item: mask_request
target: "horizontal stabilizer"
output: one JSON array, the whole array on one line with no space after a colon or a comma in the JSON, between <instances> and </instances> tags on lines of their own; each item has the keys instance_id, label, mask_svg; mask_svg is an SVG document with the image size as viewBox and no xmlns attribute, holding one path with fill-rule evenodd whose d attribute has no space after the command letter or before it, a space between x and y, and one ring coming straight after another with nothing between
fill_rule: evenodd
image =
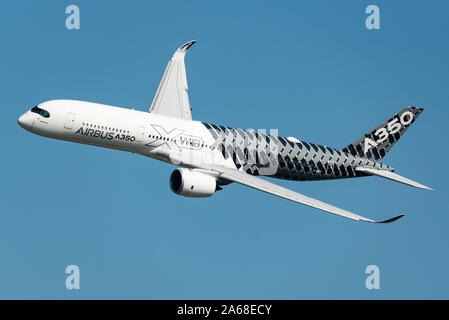
<instances>
[{"instance_id":1,"label":"horizontal stabilizer","mask_svg":"<svg viewBox=\"0 0 449 320\"><path fill-rule=\"evenodd\" d=\"M418 188L429 190L433 190L433 189L411 180L394 173L389 171L384 170L380 170L371 168L358 167L354 170L361 172L371 175L373 175L389 179L398 182L412 186Z\"/></svg>"}]
</instances>

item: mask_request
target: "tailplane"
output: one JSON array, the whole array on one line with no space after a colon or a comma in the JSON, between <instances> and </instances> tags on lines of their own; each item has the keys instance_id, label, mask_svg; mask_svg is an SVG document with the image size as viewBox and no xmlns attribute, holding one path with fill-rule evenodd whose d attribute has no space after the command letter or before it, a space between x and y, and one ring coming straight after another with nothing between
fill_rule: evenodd
<instances>
[{"instance_id":1,"label":"tailplane","mask_svg":"<svg viewBox=\"0 0 449 320\"><path fill-rule=\"evenodd\" d=\"M369 159L378 161L383 158L394 145L423 111L423 108L419 108L410 106L405 108L380 125L351 144L343 149L342 150L343 152Z\"/></svg>"},{"instance_id":2,"label":"tailplane","mask_svg":"<svg viewBox=\"0 0 449 320\"><path fill-rule=\"evenodd\" d=\"M433 189L414 181L407 178L401 176L390 171L382 170L371 168L357 167L354 171L362 172L369 175L373 175L388 179L394 181L398 182L418 188L433 191Z\"/></svg>"}]
</instances>

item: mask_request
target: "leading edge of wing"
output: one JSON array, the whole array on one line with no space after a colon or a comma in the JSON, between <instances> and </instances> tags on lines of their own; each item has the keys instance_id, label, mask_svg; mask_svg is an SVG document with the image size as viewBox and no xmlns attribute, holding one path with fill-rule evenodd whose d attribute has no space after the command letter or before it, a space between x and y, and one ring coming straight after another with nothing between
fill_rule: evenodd
<instances>
[{"instance_id":1,"label":"leading edge of wing","mask_svg":"<svg viewBox=\"0 0 449 320\"><path fill-rule=\"evenodd\" d=\"M208 168L219 172L219 177L245 185L249 187L263 191L270 194L318 209L341 216L358 221L360 220L372 223L391 223L403 217L403 214L381 221L376 221L356 214L304 195L270 182L243 172L232 169L220 167Z\"/></svg>"}]
</instances>

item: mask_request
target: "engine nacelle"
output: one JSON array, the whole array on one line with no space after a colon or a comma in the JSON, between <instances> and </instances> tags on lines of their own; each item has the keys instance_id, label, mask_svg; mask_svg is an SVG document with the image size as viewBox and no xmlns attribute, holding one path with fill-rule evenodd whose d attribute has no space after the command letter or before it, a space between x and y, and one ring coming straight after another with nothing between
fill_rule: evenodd
<instances>
[{"instance_id":1,"label":"engine nacelle","mask_svg":"<svg viewBox=\"0 0 449 320\"><path fill-rule=\"evenodd\" d=\"M214 177L204 174L200 172L190 170L185 168L176 169L171 173L169 181L170 187L173 192L179 195L187 197L210 197L217 189L217 185L216 180Z\"/></svg>"}]
</instances>

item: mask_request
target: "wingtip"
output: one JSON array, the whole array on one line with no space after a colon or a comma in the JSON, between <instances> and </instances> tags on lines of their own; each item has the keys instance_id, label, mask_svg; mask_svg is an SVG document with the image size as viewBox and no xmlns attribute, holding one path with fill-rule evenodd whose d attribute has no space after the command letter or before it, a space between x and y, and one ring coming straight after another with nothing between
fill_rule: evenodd
<instances>
[{"instance_id":1,"label":"wingtip","mask_svg":"<svg viewBox=\"0 0 449 320\"><path fill-rule=\"evenodd\" d=\"M192 40L190 41L189 41L182 45L178 50L181 51L187 51L192 45L196 43L196 40Z\"/></svg>"},{"instance_id":2,"label":"wingtip","mask_svg":"<svg viewBox=\"0 0 449 320\"><path fill-rule=\"evenodd\" d=\"M393 222L405 216L404 214L401 214L399 215L386 220L380 221L366 220L367 222L376 223L380 223L384 224Z\"/></svg>"},{"instance_id":3,"label":"wingtip","mask_svg":"<svg viewBox=\"0 0 449 320\"><path fill-rule=\"evenodd\" d=\"M177 49L173 55L172 60L180 60L184 59L184 57L187 51L196 41L194 40L190 40L192 41L187 42Z\"/></svg>"}]
</instances>

